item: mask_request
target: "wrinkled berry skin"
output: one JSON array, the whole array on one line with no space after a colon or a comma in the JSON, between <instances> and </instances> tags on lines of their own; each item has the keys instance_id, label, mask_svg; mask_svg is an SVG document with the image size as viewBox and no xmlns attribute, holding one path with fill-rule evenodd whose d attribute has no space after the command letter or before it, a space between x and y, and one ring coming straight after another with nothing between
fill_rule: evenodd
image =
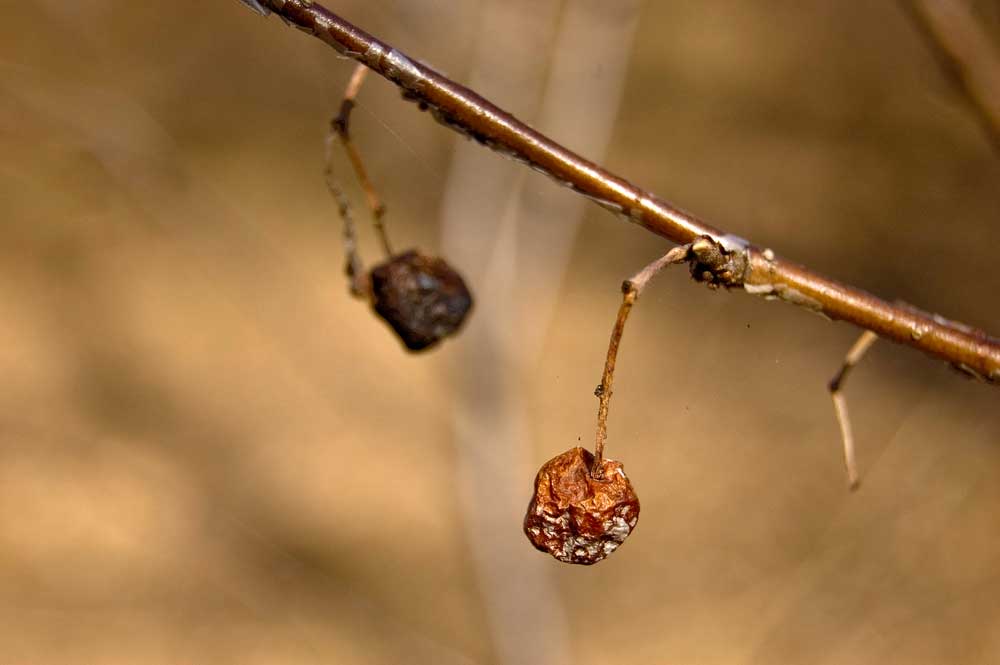
<instances>
[{"instance_id":1,"label":"wrinkled berry skin","mask_svg":"<svg viewBox=\"0 0 1000 665\"><path fill-rule=\"evenodd\" d=\"M594 459L590 451L577 447L563 453L544 464L536 476L534 497L530 501L524 522L524 533L535 547L566 563L589 565L602 561L621 545L636 525L639 513L639 502L620 462L603 459L604 478L596 481L589 472Z\"/></svg>"},{"instance_id":2,"label":"wrinkled berry skin","mask_svg":"<svg viewBox=\"0 0 1000 665\"><path fill-rule=\"evenodd\" d=\"M417 351L429 348L458 330L472 306L472 297L461 276L441 258L423 256L414 249L397 255L373 268L371 272L372 304L375 311L392 326L408 349Z\"/></svg>"}]
</instances>

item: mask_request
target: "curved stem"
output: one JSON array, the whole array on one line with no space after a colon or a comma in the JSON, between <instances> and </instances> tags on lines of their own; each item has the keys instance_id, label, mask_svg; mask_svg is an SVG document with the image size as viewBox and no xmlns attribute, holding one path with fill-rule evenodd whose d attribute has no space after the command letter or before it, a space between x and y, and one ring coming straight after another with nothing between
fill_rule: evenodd
<instances>
[{"instance_id":1,"label":"curved stem","mask_svg":"<svg viewBox=\"0 0 1000 665\"><path fill-rule=\"evenodd\" d=\"M637 296L636 291L627 280L623 285L624 297L619 309L615 325L612 332L601 382L594 394L599 398L599 404L593 464L591 470L591 476L596 479L604 478L603 467L603 457L607 433L607 420L610 400L612 393L613 378L618 350L626 321Z\"/></svg>"},{"instance_id":2,"label":"curved stem","mask_svg":"<svg viewBox=\"0 0 1000 665\"><path fill-rule=\"evenodd\" d=\"M649 281L666 266L685 261L690 247L682 246L671 249L667 254L648 265L644 269L622 284L623 300L620 306L610 340L604 369L601 382L594 393L599 399L599 404L594 459L590 475L596 479L603 479L603 457L607 434L607 421L617 355L626 322L634 304Z\"/></svg>"},{"instance_id":3,"label":"curved stem","mask_svg":"<svg viewBox=\"0 0 1000 665\"><path fill-rule=\"evenodd\" d=\"M367 203L372 215L374 225L386 257L391 258L393 254L384 222L386 208L377 193L364 165L361 155L350 134L350 115L356 105L356 98L369 70L365 65L358 65L348 83L339 113L331 123L331 128L339 138L346 152L365 195Z\"/></svg>"},{"instance_id":4,"label":"curved stem","mask_svg":"<svg viewBox=\"0 0 1000 665\"><path fill-rule=\"evenodd\" d=\"M877 339L876 334L866 330L847 353L841 367L828 385L841 433L844 452L844 458L848 479L848 486L852 491L857 490L860 485L860 478L857 467L853 432L848 411L846 400L842 392L851 371L861 360Z\"/></svg>"}]
</instances>

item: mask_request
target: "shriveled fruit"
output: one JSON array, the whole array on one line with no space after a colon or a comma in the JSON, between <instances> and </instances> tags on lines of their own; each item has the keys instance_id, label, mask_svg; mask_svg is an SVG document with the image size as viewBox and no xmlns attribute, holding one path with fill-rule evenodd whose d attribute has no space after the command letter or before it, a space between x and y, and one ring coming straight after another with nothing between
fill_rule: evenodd
<instances>
[{"instance_id":1,"label":"shriveled fruit","mask_svg":"<svg viewBox=\"0 0 1000 665\"><path fill-rule=\"evenodd\" d=\"M397 255L373 268L371 272L372 305L376 312L392 326L408 349L415 351L429 348L458 330L472 306L472 297L461 276L441 258L423 256L414 249Z\"/></svg>"},{"instance_id":2,"label":"shriveled fruit","mask_svg":"<svg viewBox=\"0 0 1000 665\"><path fill-rule=\"evenodd\" d=\"M617 549L634 529L639 515L639 502L620 462L606 459L602 461L603 478L595 479L590 472L594 457L588 450L576 447L546 462L536 475L534 495L530 501L524 522L524 532L535 547L563 562L588 565L601 561Z\"/></svg>"}]
</instances>

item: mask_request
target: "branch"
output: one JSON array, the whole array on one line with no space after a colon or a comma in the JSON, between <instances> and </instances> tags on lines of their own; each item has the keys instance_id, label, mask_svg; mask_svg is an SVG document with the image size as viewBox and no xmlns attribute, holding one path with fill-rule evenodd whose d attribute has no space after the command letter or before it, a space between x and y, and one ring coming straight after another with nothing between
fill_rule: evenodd
<instances>
[{"instance_id":1,"label":"branch","mask_svg":"<svg viewBox=\"0 0 1000 665\"><path fill-rule=\"evenodd\" d=\"M1000 385L1000 341L979 330L900 303L892 304L854 287L834 281L714 227L579 156L516 119L487 100L370 35L311 0L241 0L262 14L277 13L285 22L327 43L342 55L362 63L401 88L404 98L429 111L438 122L505 156L525 164L590 199L621 217L677 244L688 244L703 238L687 256L694 278L712 287L741 288L752 294L783 300L836 320L842 320L876 333L880 337L908 345L947 362L964 373Z\"/></svg>"},{"instance_id":2,"label":"branch","mask_svg":"<svg viewBox=\"0 0 1000 665\"><path fill-rule=\"evenodd\" d=\"M996 149L1000 151L1000 56L990 38L970 8L959 0L903 0L902 5L926 39L945 72L953 78L972 106L982 127Z\"/></svg>"}]
</instances>

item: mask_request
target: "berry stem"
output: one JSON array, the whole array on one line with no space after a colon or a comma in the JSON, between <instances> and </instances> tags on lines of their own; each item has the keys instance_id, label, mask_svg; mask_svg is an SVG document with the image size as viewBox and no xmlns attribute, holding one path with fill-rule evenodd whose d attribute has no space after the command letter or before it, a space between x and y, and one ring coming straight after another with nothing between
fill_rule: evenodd
<instances>
[{"instance_id":1,"label":"berry stem","mask_svg":"<svg viewBox=\"0 0 1000 665\"><path fill-rule=\"evenodd\" d=\"M648 265L635 275L622 283L623 297L612 332L601 382L595 392L599 400L599 405L594 457L590 475L598 481L604 478L603 465L603 457L607 434L607 420L618 351L626 322L634 304L649 281L665 267L669 265L684 262L687 258L690 246L684 245L673 248L666 254Z\"/></svg>"},{"instance_id":2,"label":"berry stem","mask_svg":"<svg viewBox=\"0 0 1000 665\"><path fill-rule=\"evenodd\" d=\"M350 134L350 116L356 104L356 98L364 82L369 70L366 66L358 64L355 69L347 85L338 115L331 122L328 137L328 146L335 135L343 146L365 195L367 203L372 215L374 225L384 252L387 258L391 258L393 254L384 222L386 208L378 194L369 176L360 153ZM327 150L327 170L329 184L332 169L330 151Z\"/></svg>"}]
</instances>

